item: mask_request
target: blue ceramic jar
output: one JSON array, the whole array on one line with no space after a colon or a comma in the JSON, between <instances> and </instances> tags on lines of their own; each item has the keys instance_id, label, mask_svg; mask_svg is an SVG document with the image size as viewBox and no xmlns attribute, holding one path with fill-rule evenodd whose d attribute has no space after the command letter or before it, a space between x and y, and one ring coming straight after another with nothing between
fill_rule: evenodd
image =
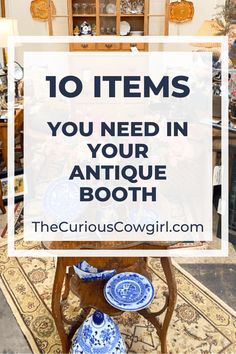
<instances>
[{"instance_id":1,"label":"blue ceramic jar","mask_svg":"<svg viewBox=\"0 0 236 354\"><path fill-rule=\"evenodd\" d=\"M78 330L76 337L72 345L71 354L125 354L127 353L125 345L120 333L118 326L114 322L111 317L98 310L96 310L93 315L88 318L84 322Z\"/></svg>"}]
</instances>

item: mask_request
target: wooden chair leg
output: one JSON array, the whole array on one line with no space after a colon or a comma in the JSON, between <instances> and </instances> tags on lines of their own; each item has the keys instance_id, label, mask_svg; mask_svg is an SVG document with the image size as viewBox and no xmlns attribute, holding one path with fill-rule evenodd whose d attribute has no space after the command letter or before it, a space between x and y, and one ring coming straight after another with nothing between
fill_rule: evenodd
<instances>
[{"instance_id":1,"label":"wooden chair leg","mask_svg":"<svg viewBox=\"0 0 236 354\"><path fill-rule=\"evenodd\" d=\"M166 339L169 326L174 310L177 298L177 289L175 277L173 267L171 261L171 259L166 257L162 257L161 260L162 267L165 275L168 287L168 305L164 319L161 329L160 335L161 349L161 353L167 353L167 339Z\"/></svg>"},{"instance_id":2,"label":"wooden chair leg","mask_svg":"<svg viewBox=\"0 0 236 354\"><path fill-rule=\"evenodd\" d=\"M161 262L162 266L166 279L168 287L168 293L165 293L166 301L162 309L156 312L151 312L148 308L138 311L138 313L151 323L155 328L159 337L161 346L161 354L167 354L167 341L166 339L168 330L175 306L177 297L177 290L175 278L170 258L164 257L166 258L161 258ZM165 312L165 316L162 324L158 317Z\"/></svg>"},{"instance_id":3,"label":"wooden chair leg","mask_svg":"<svg viewBox=\"0 0 236 354\"><path fill-rule=\"evenodd\" d=\"M62 351L64 354L69 353L70 347L70 341L65 331L61 309L61 304L62 290L63 284L66 274L66 267L64 266L61 258L58 258L56 270L53 287L52 298L52 313L58 332L59 336L61 340L62 347Z\"/></svg>"},{"instance_id":4,"label":"wooden chair leg","mask_svg":"<svg viewBox=\"0 0 236 354\"><path fill-rule=\"evenodd\" d=\"M72 276L74 272L73 273L73 268L71 267L69 267L69 270L67 274L66 275L64 288L64 292L62 296L62 301L66 301L69 295L70 289L70 281Z\"/></svg>"},{"instance_id":5,"label":"wooden chair leg","mask_svg":"<svg viewBox=\"0 0 236 354\"><path fill-rule=\"evenodd\" d=\"M158 318L153 314L152 315L151 311L147 308L142 310L136 311L142 316L149 322L154 326L157 332L158 336L160 336L161 328L161 324Z\"/></svg>"},{"instance_id":6,"label":"wooden chair leg","mask_svg":"<svg viewBox=\"0 0 236 354\"><path fill-rule=\"evenodd\" d=\"M2 184L0 180L0 208L3 214L6 214L6 210L3 202L3 197Z\"/></svg>"}]
</instances>

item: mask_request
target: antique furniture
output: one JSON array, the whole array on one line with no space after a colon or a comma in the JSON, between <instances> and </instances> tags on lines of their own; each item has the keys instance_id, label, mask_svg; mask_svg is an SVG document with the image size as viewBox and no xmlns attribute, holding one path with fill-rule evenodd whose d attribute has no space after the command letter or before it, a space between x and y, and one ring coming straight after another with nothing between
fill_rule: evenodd
<instances>
[{"instance_id":1,"label":"antique furniture","mask_svg":"<svg viewBox=\"0 0 236 354\"><path fill-rule=\"evenodd\" d=\"M58 257L52 295L52 312L62 345L63 353L68 353L71 345L72 338L79 326L89 313L91 308L98 309L111 316L121 315L122 311L114 308L107 303L103 295L103 289L106 281L97 281L83 282L74 272L73 265L84 259L92 265L99 268L108 269L116 269L118 273L125 271L133 271L144 275L150 279L151 275L147 266L147 258L129 257L89 257ZM168 329L174 309L176 301L177 293L175 277L170 258L162 257L160 260L166 279L168 288L168 292L164 293L165 299L165 304L158 312L151 312L149 308L138 311L143 317L153 324L160 339L162 353L167 353L167 343L166 339ZM144 249L165 249L169 247L167 242L158 243L118 242L81 242L68 241L64 242L44 242L43 246L49 249L78 249L78 254L80 249ZM72 322L65 318L63 314L63 305L67 299L70 290L80 298L80 304L81 312L80 317L77 322ZM64 324L70 324L71 328L69 333L66 332ZM158 317L165 312L163 322ZM156 294L159 298L162 294ZM64 283L64 293L62 291Z\"/></svg>"},{"instance_id":2,"label":"antique furniture","mask_svg":"<svg viewBox=\"0 0 236 354\"><path fill-rule=\"evenodd\" d=\"M120 34L120 23L125 21L131 24L131 31L141 31L146 35L169 35L169 6L170 0L163 0L159 2L156 0L143 0L144 8L141 0L67 0L67 11L57 11L57 16L53 12L53 7L52 0L48 0L48 35L59 35L57 25L59 21L65 27L68 22L68 35L73 35L75 27L79 28L80 24L85 21L94 26L93 34L100 35ZM130 44L128 43L122 45L115 43L110 47L105 46L105 44L92 45L92 43L85 44L84 46L78 45L72 45L70 50L130 50ZM139 50L144 50L144 45L140 43ZM137 6L132 4L136 2ZM136 10L132 6L136 6Z\"/></svg>"},{"instance_id":3,"label":"antique furniture","mask_svg":"<svg viewBox=\"0 0 236 354\"><path fill-rule=\"evenodd\" d=\"M137 5L132 10L132 1L127 2L130 6L130 11L127 6L121 6L125 4L121 1L104 1L102 0L98 1L90 0L84 1L74 0L70 0L68 5L69 25L69 34L73 36L73 31L76 26L80 27L81 23L85 21L95 28L96 35L118 35L122 34L122 26L126 25L130 27L127 32L128 35L130 31L141 31L144 35L148 35L148 0L143 0L143 9L139 12ZM117 51L122 50L130 50L130 43L125 43L121 44L117 43L99 43L95 44L91 43L74 43L70 45L70 49L74 51L83 50L89 51L96 50L113 50ZM138 43L136 47L140 50L145 50L147 46L145 43ZM78 11L75 11L75 4L80 5Z\"/></svg>"},{"instance_id":4,"label":"antique furniture","mask_svg":"<svg viewBox=\"0 0 236 354\"><path fill-rule=\"evenodd\" d=\"M7 213L6 212L6 211L3 201L3 197L2 184L0 179L0 208L3 214Z\"/></svg>"},{"instance_id":5,"label":"antique furniture","mask_svg":"<svg viewBox=\"0 0 236 354\"><path fill-rule=\"evenodd\" d=\"M7 131L8 125L7 121L5 122L0 122L0 139L2 142L2 151L3 163L3 167L7 167L7 156L8 146ZM23 128L23 111L22 109L18 109L15 113L15 136L21 132Z\"/></svg>"},{"instance_id":6,"label":"antique furniture","mask_svg":"<svg viewBox=\"0 0 236 354\"><path fill-rule=\"evenodd\" d=\"M2 17L6 17L6 11L5 0L1 0L0 2L1 16Z\"/></svg>"}]
</instances>

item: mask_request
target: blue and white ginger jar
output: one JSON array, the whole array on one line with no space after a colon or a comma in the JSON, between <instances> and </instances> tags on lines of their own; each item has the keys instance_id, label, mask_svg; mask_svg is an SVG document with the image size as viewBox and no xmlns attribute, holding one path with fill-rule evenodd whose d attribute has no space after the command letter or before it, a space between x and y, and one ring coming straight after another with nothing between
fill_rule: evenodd
<instances>
[{"instance_id":1,"label":"blue and white ginger jar","mask_svg":"<svg viewBox=\"0 0 236 354\"><path fill-rule=\"evenodd\" d=\"M72 345L71 354L127 354L125 344L122 338L117 324L113 321L111 317L98 310L96 310L93 315L86 319L79 329L78 329L76 337Z\"/></svg>"}]
</instances>

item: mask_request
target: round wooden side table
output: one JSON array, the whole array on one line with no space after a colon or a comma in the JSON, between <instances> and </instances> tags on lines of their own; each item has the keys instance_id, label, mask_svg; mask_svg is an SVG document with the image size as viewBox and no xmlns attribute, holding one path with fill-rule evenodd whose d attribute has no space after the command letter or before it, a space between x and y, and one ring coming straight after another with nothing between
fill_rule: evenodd
<instances>
[{"instance_id":1,"label":"round wooden side table","mask_svg":"<svg viewBox=\"0 0 236 354\"><path fill-rule=\"evenodd\" d=\"M114 308L107 303L103 295L103 291L106 281L96 281L86 282L82 280L75 274L72 266L84 259L92 265L99 268L108 269L116 269L118 273L126 271L137 272L151 279L151 274L148 269L147 264L147 258L141 257L58 257L52 295L52 314L61 340L63 353L69 353L73 336L78 328L88 315L91 309L98 309L111 316L121 315L122 311ZM168 288L168 292L164 293L165 299L165 303L161 310L157 312L152 312L147 308L137 312L150 322L155 328L159 337L161 346L161 353L167 353L167 333L174 309L177 296L177 290L174 272L170 258L161 256L160 261L165 275ZM48 249L107 249L167 249L170 244L127 242L79 242L71 241L55 242L44 242L43 246ZM76 321L71 321L65 318L63 312L63 306L68 297L70 290L80 299L80 318ZM70 325L70 330L68 334L65 329L65 324ZM160 321L159 316L165 312L164 321ZM64 284L64 291L62 290Z\"/></svg>"}]
</instances>

